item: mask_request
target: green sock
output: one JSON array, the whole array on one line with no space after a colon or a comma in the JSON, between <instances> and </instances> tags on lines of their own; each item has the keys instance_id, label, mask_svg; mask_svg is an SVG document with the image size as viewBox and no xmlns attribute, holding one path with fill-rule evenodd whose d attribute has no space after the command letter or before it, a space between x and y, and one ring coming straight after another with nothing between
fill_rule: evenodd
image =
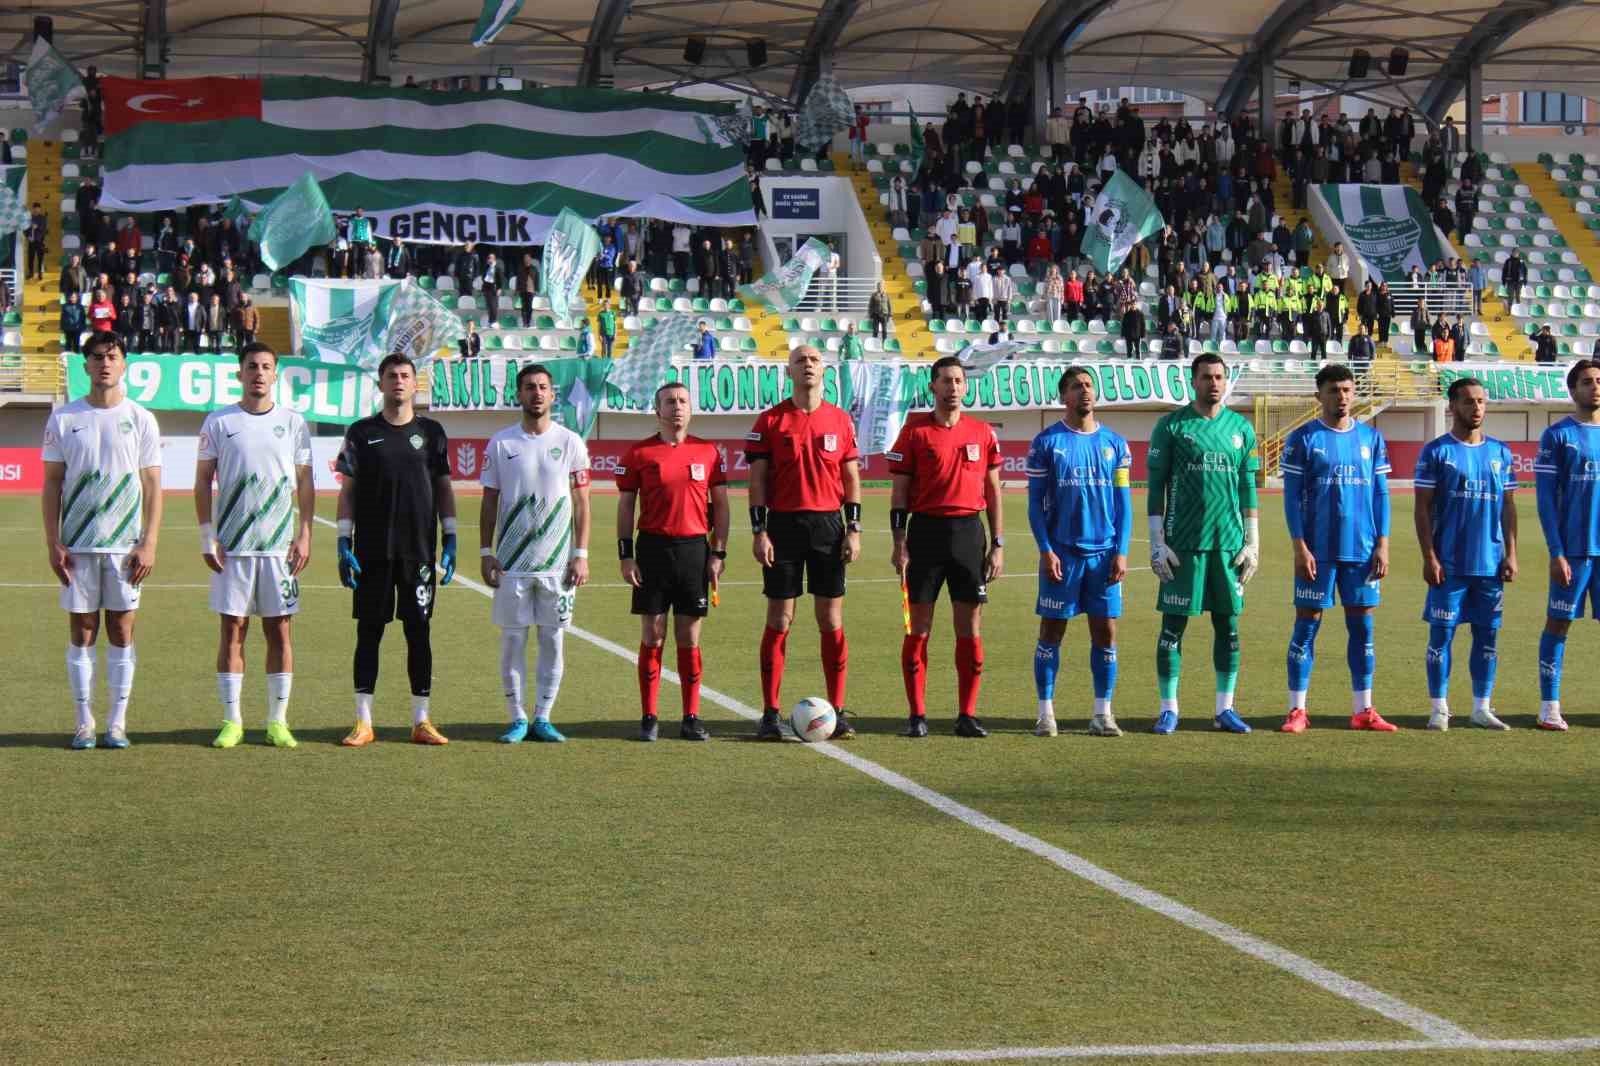
<instances>
[{"instance_id":1,"label":"green sock","mask_svg":"<svg viewBox=\"0 0 1600 1066\"><path fill-rule=\"evenodd\" d=\"M1214 633L1213 660L1216 678L1216 710L1218 714L1232 706L1240 660L1237 616L1212 614Z\"/></svg>"},{"instance_id":2,"label":"green sock","mask_svg":"<svg viewBox=\"0 0 1600 1066\"><path fill-rule=\"evenodd\" d=\"M1182 659L1182 638L1188 622L1187 616L1164 614L1156 654L1158 693L1163 710L1176 710Z\"/></svg>"}]
</instances>

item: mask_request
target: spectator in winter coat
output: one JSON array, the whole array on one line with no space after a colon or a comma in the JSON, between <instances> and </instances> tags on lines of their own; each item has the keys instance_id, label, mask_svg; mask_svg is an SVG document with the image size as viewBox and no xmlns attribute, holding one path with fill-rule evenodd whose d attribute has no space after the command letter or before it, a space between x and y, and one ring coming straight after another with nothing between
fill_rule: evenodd
<instances>
[{"instance_id":1,"label":"spectator in winter coat","mask_svg":"<svg viewBox=\"0 0 1600 1066\"><path fill-rule=\"evenodd\" d=\"M248 294L243 294L238 304L232 312L231 325L237 344L242 347L254 342L260 326L259 312Z\"/></svg>"},{"instance_id":2,"label":"spectator in winter coat","mask_svg":"<svg viewBox=\"0 0 1600 1066\"><path fill-rule=\"evenodd\" d=\"M80 301L80 293L77 289L67 292L66 298L67 302L62 306L59 317L59 326L64 338L66 350L73 352L81 352L81 335L86 329L87 321L84 308Z\"/></svg>"},{"instance_id":3,"label":"spectator in winter coat","mask_svg":"<svg viewBox=\"0 0 1600 1066\"><path fill-rule=\"evenodd\" d=\"M710 329L709 323L703 320L699 322L699 337L695 344L693 357L697 360L710 360L715 358L718 350L716 338Z\"/></svg>"},{"instance_id":4,"label":"spectator in winter coat","mask_svg":"<svg viewBox=\"0 0 1600 1066\"><path fill-rule=\"evenodd\" d=\"M1542 325L1533 339L1535 351L1535 361L1539 363L1553 363L1557 361L1559 355L1557 342L1551 333L1551 326L1547 323Z\"/></svg>"}]
</instances>

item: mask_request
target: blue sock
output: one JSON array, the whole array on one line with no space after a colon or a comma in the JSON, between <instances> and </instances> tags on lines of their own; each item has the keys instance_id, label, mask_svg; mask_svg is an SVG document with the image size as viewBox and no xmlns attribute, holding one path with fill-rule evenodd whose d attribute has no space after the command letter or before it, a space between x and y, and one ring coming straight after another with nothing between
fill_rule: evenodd
<instances>
[{"instance_id":1,"label":"blue sock","mask_svg":"<svg viewBox=\"0 0 1600 1066\"><path fill-rule=\"evenodd\" d=\"M1357 693L1372 690L1375 670L1374 617L1371 613L1346 613L1348 635L1347 658L1351 674L1352 688Z\"/></svg>"},{"instance_id":2,"label":"blue sock","mask_svg":"<svg viewBox=\"0 0 1600 1066\"><path fill-rule=\"evenodd\" d=\"M1291 693L1305 692L1309 687L1314 661L1314 644L1321 622L1320 618L1297 617L1294 623L1287 655L1288 688Z\"/></svg>"},{"instance_id":3,"label":"blue sock","mask_svg":"<svg viewBox=\"0 0 1600 1066\"><path fill-rule=\"evenodd\" d=\"M1476 700L1489 700L1492 696L1498 666L1497 645L1498 630L1489 626L1473 625L1470 668L1474 696Z\"/></svg>"},{"instance_id":4,"label":"blue sock","mask_svg":"<svg viewBox=\"0 0 1600 1066\"><path fill-rule=\"evenodd\" d=\"M1037 642L1034 663L1034 676L1037 698L1041 700L1053 699L1054 686L1060 663L1060 644L1050 644L1041 640Z\"/></svg>"},{"instance_id":5,"label":"blue sock","mask_svg":"<svg viewBox=\"0 0 1600 1066\"><path fill-rule=\"evenodd\" d=\"M1554 635L1547 631L1541 634L1539 646L1539 664L1541 701L1554 702L1560 700L1560 689L1566 639L1566 634Z\"/></svg>"},{"instance_id":6,"label":"blue sock","mask_svg":"<svg viewBox=\"0 0 1600 1066\"><path fill-rule=\"evenodd\" d=\"M1093 646L1091 654L1091 672L1095 699L1109 701L1113 696L1116 684L1118 668L1116 646L1107 647Z\"/></svg>"},{"instance_id":7,"label":"blue sock","mask_svg":"<svg viewBox=\"0 0 1600 1066\"><path fill-rule=\"evenodd\" d=\"M1454 636L1455 626L1430 625L1426 658L1426 670L1430 699L1445 699L1448 694L1451 666L1451 646Z\"/></svg>"}]
</instances>

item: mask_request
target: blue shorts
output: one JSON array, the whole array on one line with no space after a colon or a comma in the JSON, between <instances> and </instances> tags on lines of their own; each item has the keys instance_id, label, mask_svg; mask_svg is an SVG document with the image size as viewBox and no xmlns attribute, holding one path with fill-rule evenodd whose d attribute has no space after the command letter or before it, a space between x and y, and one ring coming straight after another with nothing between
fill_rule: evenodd
<instances>
[{"instance_id":1,"label":"blue shorts","mask_svg":"<svg viewBox=\"0 0 1600 1066\"><path fill-rule=\"evenodd\" d=\"M1056 582L1040 573L1036 614L1043 618L1065 620L1081 614L1097 617L1118 618L1122 612L1122 582L1108 584L1110 571L1117 554L1113 548L1088 556L1065 554L1059 556L1062 568L1062 581Z\"/></svg>"},{"instance_id":2,"label":"blue shorts","mask_svg":"<svg viewBox=\"0 0 1600 1066\"><path fill-rule=\"evenodd\" d=\"M1596 569L1594 557L1569 557L1568 561L1572 572L1572 585L1560 586L1552 579L1549 586L1547 613L1548 618L1573 620L1582 616L1585 599L1589 601L1591 618L1600 619L1600 572Z\"/></svg>"},{"instance_id":3,"label":"blue shorts","mask_svg":"<svg viewBox=\"0 0 1600 1066\"><path fill-rule=\"evenodd\" d=\"M1431 625L1454 626L1463 623L1500 628L1504 582L1499 577L1477 576L1458 577L1447 576L1441 586L1428 588L1422 618Z\"/></svg>"},{"instance_id":4,"label":"blue shorts","mask_svg":"<svg viewBox=\"0 0 1600 1066\"><path fill-rule=\"evenodd\" d=\"M1296 573L1294 581L1294 604L1295 608L1328 609L1335 605L1335 587L1339 603L1347 607L1376 607L1380 601L1380 586L1377 580L1368 580L1371 570L1371 562L1325 562L1318 560L1316 580L1305 581Z\"/></svg>"}]
</instances>

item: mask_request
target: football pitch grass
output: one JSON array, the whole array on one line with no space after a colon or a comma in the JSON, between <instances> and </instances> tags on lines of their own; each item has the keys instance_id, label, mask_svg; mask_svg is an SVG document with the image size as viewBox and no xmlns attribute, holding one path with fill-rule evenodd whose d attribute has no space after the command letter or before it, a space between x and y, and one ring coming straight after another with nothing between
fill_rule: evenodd
<instances>
[{"instance_id":1,"label":"football pitch grass","mask_svg":"<svg viewBox=\"0 0 1600 1066\"><path fill-rule=\"evenodd\" d=\"M349 594L337 587L332 530L319 524L295 629L294 752L265 747L262 644L251 632L245 690L246 745L216 752L215 635L189 497L174 494L139 622L130 751L66 751L72 720L62 664L66 630L41 545L37 499L0 500L0 541L19 562L0 589L7 681L0 763L10 807L0 823L0 1058L8 1062L526 1062L669 1059L847 1063L1144 1059L1177 1052L1227 1063L1600 1060L1600 819L1595 627L1575 625L1567 658L1565 736L1532 729L1546 575L1531 493L1522 496L1523 576L1508 594L1496 706L1515 731L1495 735L1467 728L1466 632L1458 635L1452 732L1426 734L1421 577L1406 493L1397 495L1394 565L1378 615L1377 704L1400 734L1351 734L1343 618L1331 611L1320 632L1309 734L1280 736L1291 573L1278 496L1263 497L1264 563L1246 598L1238 708L1258 732L1245 738L1211 733L1210 625L1198 619L1186 637L1182 728L1165 739L1146 733L1155 712L1153 576L1131 572L1121 630L1118 741L1083 734L1090 697L1083 622L1070 625L1056 698L1061 737L1033 738L1034 555L1021 491L1008 493L1009 570L986 611L982 714L994 734L980 743L949 735L955 690L947 606L941 604L931 651L929 740L903 740L899 592L888 563L887 497L874 495L846 606L855 743L817 748L741 742L754 728L733 711L758 703L759 583L738 493L728 576L703 637L710 745L676 741L677 689L662 686L662 742L639 745L633 654L638 634L612 556L615 497L596 493L592 586L580 593L556 720L569 744L504 746L496 632L476 581L477 497L462 496L462 577L437 600L433 713L449 748L410 746L402 634L390 627L375 714L381 743L355 752L336 745L351 722ZM785 702L822 691L815 630L804 603L789 648ZM95 704L104 729L103 668Z\"/></svg>"}]
</instances>

